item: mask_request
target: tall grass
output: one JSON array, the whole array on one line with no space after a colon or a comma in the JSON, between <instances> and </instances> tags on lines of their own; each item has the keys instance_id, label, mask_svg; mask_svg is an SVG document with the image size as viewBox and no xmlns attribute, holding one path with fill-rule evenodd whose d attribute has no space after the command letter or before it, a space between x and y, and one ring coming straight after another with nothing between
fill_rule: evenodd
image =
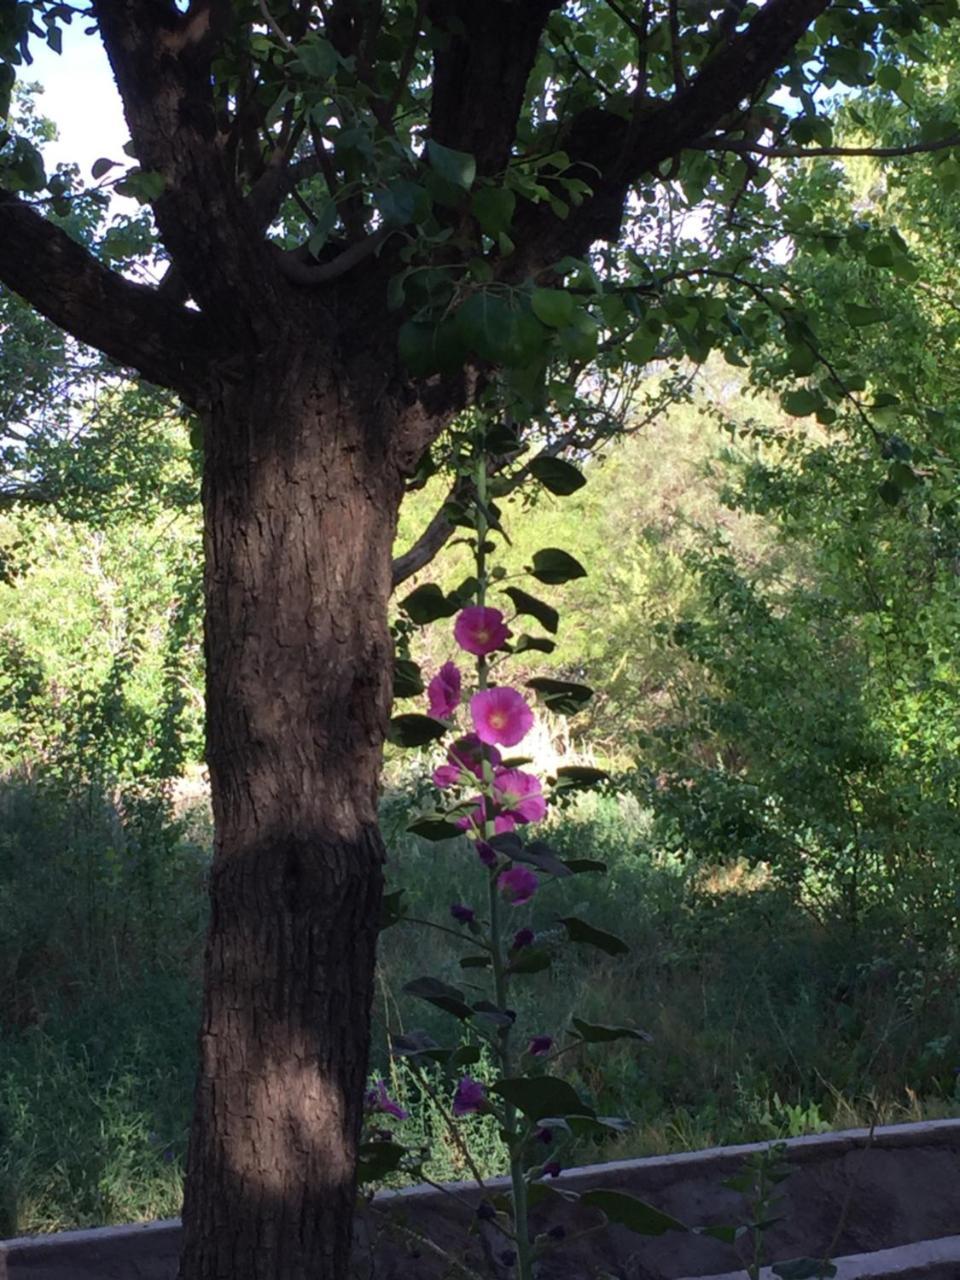
<instances>
[{"instance_id":1,"label":"tall grass","mask_svg":"<svg viewBox=\"0 0 960 1280\"><path fill-rule=\"evenodd\" d=\"M586 950L564 950L549 973L534 976L523 988L517 1015L529 1029L561 1036L573 1012L592 1021L636 1024L653 1034L648 1046L626 1041L561 1058L569 1077L603 1113L627 1114L636 1126L627 1137L578 1151L583 1160L781 1137L849 1124L960 1114L954 1067L960 1064L960 1021L954 956L919 951L904 928L856 935L817 923L757 874L737 867L706 873L656 849L648 817L631 797L585 797L553 820L550 840L564 852L603 859L610 870L545 887L529 907L514 910L518 927L530 923L549 940L558 914L580 913L630 942L631 954L615 961ZM203 826L176 817L166 795L108 796L20 778L0 789L0 976L0 1236L170 1215L178 1210L193 1078L206 860ZM428 1150L431 1177L461 1177L466 1163L442 1116L453 1085L439 1075L424 1080L388 1061L387 1033L421 1027L446 1044L459 1025L402 992L409 978L431 973L464 986L456 946L447 934L404 922L383 934L375 1014L373 1069L385 1075L412 1111L403 1135ZM453 901L477 901L482 877L466 844L429 845L406 834L410 799L388 796L383 813L393 887L404 887L410 916L444 922ZM462 1124L483 1174L497 1171L498 1150L488 1127L474 1118Z\"/></svg>"}]
</instances>

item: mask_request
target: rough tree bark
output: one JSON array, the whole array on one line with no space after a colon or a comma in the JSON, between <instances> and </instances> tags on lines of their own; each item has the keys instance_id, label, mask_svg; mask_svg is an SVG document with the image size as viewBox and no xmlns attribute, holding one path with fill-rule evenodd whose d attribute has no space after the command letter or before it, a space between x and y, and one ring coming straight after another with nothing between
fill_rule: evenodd
<instances>
[{"instance_id":1,"label":"rough tree bark","mask_svg":"<svg viewBox=\"0 0 960 1280\"><path fill-rule=\"evenodd\" d=\"M320 1280L345 1274L354 1193L354 1160L367 1065L368 1030L383 863L376 808L381 751L390 703L391 647L387 620L392 544L403 481L389 441L388 404L358 403L351 389L313 359L296 358L276 375L266 372L233 388L207 418L204 490L208 747L216 833L201 1042L201 1066L190 1147L182 1276L197 1280L223 1276Z\"/></svg>"}]
</instances>

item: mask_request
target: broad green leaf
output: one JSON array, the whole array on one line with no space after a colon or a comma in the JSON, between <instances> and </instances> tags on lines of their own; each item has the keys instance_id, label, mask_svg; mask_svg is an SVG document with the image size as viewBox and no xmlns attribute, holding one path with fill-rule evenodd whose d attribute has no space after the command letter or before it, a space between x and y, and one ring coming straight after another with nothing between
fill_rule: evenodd
<instances>
[{"instance_id":1,"label":"broad green leaf","mask_svg":"<svg viewBox=\"0 0 960 1280\"><path fill-rule=\"evenodd\" d=\"M453 320L444 320L438 323L419 321L407 321L401 326L398 336L398 346L401 359L411 374L417 377L424 377L436 372L454 372L462 366L467 353L460 330Z\"/></svg>"},{"instance_id":2,"label":"broad green leaf","mask_svg":"<svg viewBox=\"0 0 960 1280\"><path fill-rule=\"evenodd\" d=\"M476 177L476 162L473 155L446 147L430 139L427 143L427 155L431 166L438 175L453 185L466 191L470 189Z\"/></svg>"},{"instance_id":3,"label":"broad green leaf","mask_svg":"<svg viewBox=\"0 0 960 1280\"><path fill-rule=\"evenodd\" d=\"M419 665L410 659L396 658L394 665L393 692L395 698L417 697L424 692L424 686Z\"/></svg>"},{"instance_id":4,"label":"broad green leaf","mask_svg":"<svg viewBox=\"0 0 960 1280\"><path fill-rule=\"evenodd\" d=\"M644 1235L658 1236L670 1230L685 1232L689 1230L686 1225L650 1204L624 1192L605 1189L595 1189L582 1193L581 1202L598 1209L612 1222Z\"/></svg>"},{"instance_id":5,"label":"broad green leaf","mask_svg":"<svg viewBox=\"0 0 960 1280\"><path fill-rule=\"evenodd\" d=\"M426 715L411 713L406 713L393 717L390 721L386 738L395 745L406 748L421 747L442 737L449 732L448 726Z\"/></svg>"},{"instance_id":6,"label":"broad green leaf","mask_svg":"<svg viewBox=\"0 0 960 1280\"><path fill-rule=\"evenodd\" d=\"M624 1039L632 1039L646 1043L652 1040L651 1034L634 1028L589 1023L573 1016L571 1023L577 1035L587 1043L598 1043L614 1041Z\"/></svg>"},{"instance_id":7,"label":"broad green leaf","mask_svg":"<svg viewBox=\"0 0 960 1280\"><path fill-rule=\"evenodd\" d=\"M527 687L534 689L550 709L561 714L571 715L580 712L593 695L593 690L586 686L579 684L546 677L536 677L526 682Z\"/></svg>"},{"instance_id":8,"label":"broad green leaf","mask_svg":"<svg viewBox=\"0 0 960 1280\"><path fill-rule=\"evenodd\" d=\"M550 457L536 457L528 465L529 472L551 492L559 496L568 496L586 485L586 479L576 466L562 459Z\"/></svg>"},{"instance_id":9,"label":"broad green leaf","mask_svg":"<svg viewBox=\"0 0 960 1280\"><path fill-rule=\"evenodd\" d=\"M620 955L627 954L630 948L622 939L606 931L599 929L578 917L569 916L561 918L560 922L564 925L572 942L593 946L609 955Z\"/></svg>"},{"instance_id":10,"label":"broad green leaf","mask_svg":"<svg viewBox=\"0 0 960 1280\"><path fill-rule=\"evenodd\" d=\"M95 161L91 168L91 175L94 180L98 180L113 168L118 166L119 162L109 159L105 157L101 157Z\"/></svg>"},{"instance_id":11,"label":"broad green leaf","mask_svg":"<svg viewBox=\"0 0 960 1280\"><path fill-rule=\"evenodd\" d=\"M576 303L573 295L564 290L552 289L535 289L531 297L531 306L534 313L541 322L551 328L558 329L574 324L577 312Z\"/></svg>"},{"instance_id":12,"label":"broad green leaf","mask_svg":"<svg viewBox=\"0 0 960 1280\"><path fill-rule=\"evenodd\" d=\"M404 918L405 910L401 902L406 892L403 888L382 895L379 928L382 931L397 923Z\"/></svg>"},{"instance_id":13,"label":"broad green leaf","mask_svg":"<svg viewBox=\"0 0 960 1280\"><path fill-rule=\"evenodd\" d=\"M531 651L550 653L556 649L556 642L544 637L537 637L524 633L519 636L517 640L512 643L512 652L516 654Z\"/></svg>"},{"instance_id":14,"label":"broad green leaf","mask_svg":"<svg viewBox=\"0 0 960 1280\"><path fill-rule=\"evenodd\" d=\"M801 417L809 416L815 412L820 402L815 392L805 388L799 388L785 393L781 398L781 403L785 411L792 416Z\"/></svg>"},{"instance_id":15,"label":"broad green leaf","mask_svg":"<svg viewBox=\"0 0 960 1280\"><path fill-rule=\"evenodd\" d=\"M535 578L544 583L553 585L588 576L586 570L572 555L558 548L546 548L536 552L533 557L533 564L530 571Z\"/></svg>"},{"instance_id":16,"label":"broad green leaf","mask_svg":"<svg viewBox=\"0 0 960 1280\"><path fill-rule=\"evenodd\" d=\"M451 822L442 814L423 814L407 826L407 831L431 842L437 842L457 838L463 835L461 829Z\"/></svg>"},{"instance_id":17,"label":"broad green leaf","mask_svg":"<svg viewBox=\"0 0 960 1280\"><path fill-rule=\"evenodd\" d=\"M469 1020L473 1015L473 1011L466 1001L464 995L460 990L433 977L426 976L408 982L403 989L406 993L426 1001L462 1020Z\"/></svg>"},{"instance_id":18,"label":"broad green leaf","mask_svg":"<svg viewBox=\"0 0 960 1280\"><path fill-rule=\"evenodd\" d=\"M849 302L844 305L844 310L850 323L857 327L863 327L884 321L887 317L886 312L878 307Z\"/></svg>"},{"instance_id":19,"label":"broad green leaf","mask_svg":"<svg viewBox=\"0 0 960 1280\"><path fill-rule=\"evenodd\" d=\"M559 623L559 615L556 609L518 588L514 587L506 587L504 592L511 600L518 614L533 617L543 625L546 630L553 634L557 634Z\"/></svg>"},{"instance_id":20,"label":"broad green leaf","mask_svg":"<svg viewBox=\"0 0 960 1280\"><path fill-rule=\"evenodd\" d=\"M401 601L399 607L416 625L426 625L442 618L450 617L458 612L460 605L456 597L446 595L439 586L433 583L427 583L418 587Z\"/></svg>"},{"instance_id":21,"label":"broad green leaf","mask_svg":"<svg viewBox=\"0 0 960 1280\"><path fill-rule=\"evenodd\" d=\"M499 187L483 186L474 191L471 201L471 209L485 235L495 239L508 230L517 204L515 194L510 189Z\"/></svg>"},{"instance_id":22,"label":"broad green leaf","mask_svg":"<svg viewBox=\"0 0 960 1280\"><path fill-rule=\"evenodd\" d=\"M587 788L610 780L610 775L604 770L587 766L560 766L556 772L557 781L567 787L580 787Z\"/></svg>"},{"instance_id":23,"label":"broad green leaf","mask_svg":"<svg viewBox=\"0 0 960 1280\"><path fill-rule=\"evenodd\" d=\"M371 1182L379 1182L398 1169L407 1152L405 1147L396 1143L384 1141L362 1143L357 1149L357 1180L361 1185Z\"/></svg>"},{"instance_id":24,"label":"broad green leaf","mask_svg":"<svg viewBox=\"0 0 960 1280\"><path fill-rule=\"evenodd\" d=\"M534 1078L520 1077L503 1079L493 1086L493 1090L533 1121L546 1117L568 1118L571 1114L594 1118L595 1112L583 1102L570 1084L552 1075Z\"/></svg>"}]
</instances>

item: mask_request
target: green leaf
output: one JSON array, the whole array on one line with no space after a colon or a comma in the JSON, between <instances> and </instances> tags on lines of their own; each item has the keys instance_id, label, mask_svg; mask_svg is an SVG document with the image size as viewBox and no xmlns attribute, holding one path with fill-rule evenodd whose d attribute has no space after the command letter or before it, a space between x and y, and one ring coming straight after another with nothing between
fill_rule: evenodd
<instances>
[{"instance_id":1,"label":"green leaf","mask_svg":"<svg viewBox=\"0 0 960 1280\"><path fill-rule=\"evenodd\" d=\"M427 583L418 587L401 601L399 607L417 625L426 625L442 618L450 617L458 612L460 605L456 597L446 595L439 586L433 583Z\"/></svg>"},{"instance_id":2,"label":"green leaf","mask_svg":"<svg viewBox=\"0 0 960 1280\"><path fill-rule=\"evenodd\" d=\"M466 1002L463 992L433 977L426 976L408 982L403 989L406 993L422 999L462 1020L469 1020L473 1015L473 1010Z\"/></svg>"},{"instance_id":3,"label":"green leaf","mask_svg":"<svg viewBox=\"0 0 960 1280\"><path fill-rule=\"evenodd\" d=\"M622 350L626 358L633 364L640 366L647 364L655 355L659 341L659 335L645 328L641 328L629 337L623 345Z\"/></svg>"},{"instance_id":4,"label":"green leaf","mask_svg":"<svg viewBox=\"0 0 960 1280\"><path fill-rule=\"evenodd\" d=\"M516 200L515 193L507 188L484 186L476 190L472 196L471 205L472 212L477 219L484 234L496 239L509 228L515 210Z\"/></svg>"},{"instance_id":5,"label":"green leaf","mask_svg":"<svg viewBox=\"0 0 960 1280\"><path fill-rule=\"evenodd\" d=\"M561 918L560 922L564 925L571 941L592 946L612 956L627 954L630 948L622 939L608 932L596 928L578 917L570 916Z\"/></svg>"},{"instance_id":6,"label":"green leaf","mask_svg":"<svg viewBox=\"0 0 960 1280\"><path fill-rule=\"evenodd\" d=\"M363 1143L357 1149L357 1179L360 1184L381 1181L391 1173L396 1171L407 1152L404 1146L391 1142L382 1141Z\"/></svg>"},{"instance_id":7,"label":"green leaf","mask_svg":"<svg viewBox=\"0 0 960 1280\"><path fill-rule=\"evenodd\" d=\"M493 1090L533 1121L546 1117L559 1117L566 1118L573 1115L595 1118L595 1112L582 1101L572 1086L565 1081L552 1076L545 1076L536 1078L520 1077L503 1079L493 1086Z\"/></svg>"},{"instance_id":8,"label":"green leaf","mask_svg":"<svg viewBox=\"0 0 960 1280\"><path fill-rule=\"evenodd\" d=\"M407 831L431 842L437 842L457 838L463 835L462 830L445 818L444 814L424 814L417 818L406 827Z\"/></svg>"},{"instance_id":9,"label":"green leaf","mask_svg":"<svg viewBox=\"0 0 960 1280\"><path fill-rule=\"evenodd\" d=\"M556 642L543 637L536 637L523 633L512 645L512 652L516 654L531 651L537 651L545 653L552 653L556 648Z\"/></svg>"},{"instance_id":10,"label":"green leaf","mask_svg":"<svg viewBox=\"0 0 960 1280\"><path fill-rule=\"evenodd\" d=\"M387 740L395 745L406 748L421 747L444 736L449 731L447 725L426 715L413 713L407 713L393 717L390 721L387 734Z\"/></svg>"},{"instance_id":11,"label":"green leaf","mask_svg":"<svg viewBox=\"0 0 960 1280\"><path fill-rule=\"evenodd\" d=\"M293 63L294 67L313 80L327 80L333 75L339 65L339 56L331 43L319 35L311 35L303 40L297 45L295 58Z\"/></svg>"},{"instance_id":12,"label":"green leaf","mask_svg":"<svg viewBox=\"0 0 960 1280\"><path fill-rule=\"evenodd\" d=\"M593 695L593 690L586 686L547 677L536 677L526 682L527 686L537 692L550 710L567 715L578 714Z\"/></svg>"},{"instance_id":13,"label":"green leaf","mask_svg":"<svg viewBox=\"0 0 960 1280\"><path fill-rule=\"evenodd\" d=\"M403 888L382 895L379 928L382 931L397 923L404 918L405 911L402 905L402 900L406 892Z\"/></svg>"},{"instance_id":14,"label":"green leaf","mask_svg":"<svg viewBox=\"0 0 960 1280\"><path fill-rule=\"evenodd\" d=\"M507 971L512 974L531 974L548 969L552 962L552 954L544 948L532 947L526 947L518 952L515 959L510 963Z\"/></svg>"},{"instance_id":15,"label":"green leaf","mask_svg":"<svg viewBox=\"0 0 960 1280\"><path fill-rule=\"evenodd\" d=\"M449 183L466 191L470 189L476 177L476 162L473 156L467 153L448 148L432 140L428 140L426 149L430 165L437 174Z\"/></svg>"},{"instance_id":16,"label":"green leaf","mask_svg":"<svg viewBox=\"0 0 960 1280\"><path fill-rule=\"evenodd\" d=\"M574 296L567 291L555 289L534 289L531 299L531 306L534 313L541 322L551 328L561 329L574 324L577 312Z\"/></svg>"},{"instance_id":17,"label":"green leaf","mask_svg":"<svg viewBox=\"0 0 960 1280\"><path fill-rule=\"evenodd\" d=\"M546 548L536 552L533 557L533 565L529 571L538 580L547 584L555 585L587 576L587 570L572 556L563 550L555 548Z\"/></svg>"},{"instance_id":18,"label":"green leaf","mask_svg":"<svg viewBox=\"0 0 960 1280\"><path fill-rule=\"evenodd\" d=\"M571 1023L577 1035L587 1043L600 1043L626 1039L632 1039L646 1043L652 1041L652 1036L647 1032L633 1028L589 1023L573 1016Z\"/></svg>"},{"instance_id":19,"label":"green leaf","mask_svg":"<svg viewBox=\"0 0 960 1280\"><path fill-rule=\"evenodd\" d=\"M561 496L568 496L586 485L586 479L577 467L562 459L550 457L536 457L528 465L529 472L552 493Z\"/></svg>"},{"instance_id":20,"label":"green leaf","mask_svg":"<svg viewBox=\"0 0 960 1280\"><path fill-rule=\"evenodd\" d=\"M579 788L588 788L610 780L610 775L605 770L587 766L560 766L556 772L557 779L566 789Z\"/></svg>"},{"instance_id":21,"label":"green leaf","mask_svg":"<svg viewBox=\"0 0 960 1280\"><path fill-rule=\"evenodd\" d=\"M518 614L532 617L539 621L544 628L552 634L557 634L559 623L559 615L556 609L518 588L514 587L507 587L504 592L511 600Z\"/></svg>"},{"instance_id":22,"label":"green leaf","mask_svg":"<svg viewBox=\"0 0 960 1280\"><path fill-rule=\"evenodd\" d=\"M569 858L564 860L567 867L574 874L580 874L594 872L602 874L606 873L607 869L607 864L600 860L581 858Z\"/></svg>"},{"instance_id":23,"label":"green leaf","mask_svg":"<svg viewBox=\"0 0 960 1280\"><path fill-rule=\"evenodd\" d=\"M118 194L130 196L142 204L152 203L162 195L165 187L165 182L163 176L157 172L134 169L127 174L122 181L118 182L115 187Z\"/></svg>"},{"instance_id":24,"label":"green leaf","mask_svg":"<svg viewBox=\"0 0 960 1280\"><path fill-rule=\"evenodd\" d=\"M689 1230L686 1225L650 1204L624 1192L605 1189L593 1189L582 1194L581 1202L602 1211L610 1222L625 1226L639 1234L657 1236L671 1230L685 1232Z\"/></svg>"},{"instance_id":25,"label":"green leaf","mask_svg":"<svg viewBox=\"0 0 960 1280\"><path fill-rule=\"evenodd\" d=\"M120 163L104 157L96 159L91 168L91 175L94 180L98 180Z\"/></svg>"},{"instance_id":26,"label":"green leaf","mask_svg":"<svg viewBox=\"0 0 960 1280\"><path fill-rule=\"evenodd\" d=\"M792 416L801 417L809 416L815 412L819 404L819 397L813 392L805 387L786 392L781 398L781 404L785 411Z\"/></svg>"},{"instance_id":27,"label":"green leaf","mask_svg":"<svg viewBox=\"0 0 960 1280\"><path fill-rule=\"evenodd\" d=\"M438 323L411 320L404 323L398 332L398 348L401 359L411 374L416 377L425 377L437 372L454 372L462 366L467 353L460 330L453 320L445 320Z\"/></svg>"},{"instance_id":28,"label":"green leaf","mask_svg":"<svg viewBox=\"0 0 960 1280\"><path fill-rule=\"evenodd\" d=\"M394 664L393 693L395 698L417 697L425 691L420 669L417 663L409 659L397 658Z\"/></svg>"},{"instance_id":29,"label":"green leaf","mask_svg":"<svg viewBox=\"0 0 960 1280\"><path fill-rule=\"evenodd\" d=\"M883 321L887 318L885 311L878 307L865 305L849 302L843 306L848 319L853 326L860 327L871 325Z\"/></svg>"}]
</instances>

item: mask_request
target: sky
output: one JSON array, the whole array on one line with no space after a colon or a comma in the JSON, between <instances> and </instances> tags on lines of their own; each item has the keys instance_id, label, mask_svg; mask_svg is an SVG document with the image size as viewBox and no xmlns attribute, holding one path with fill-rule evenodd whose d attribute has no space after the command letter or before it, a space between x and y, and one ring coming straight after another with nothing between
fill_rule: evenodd
<instances>
[{"instance_id":1,"label":"sky","mask_svg":"<svg viewBox=\"0 0 960 1280\"><path fill-rule=\"evenodd\" d=\"M120 150L129 137L111 71L98 36L83 36L83 20L76 20L63 30L63 52L60 56L37 42L32 43L33 65L21 71L24 82L39 82L44 88L38 102L38 112L56 123L60 135L58 141L43 148L48 170L61 161L79 163L84 180L89 183L91 166L101 156L130 163Z\"/></svg>"}]
</instances>

